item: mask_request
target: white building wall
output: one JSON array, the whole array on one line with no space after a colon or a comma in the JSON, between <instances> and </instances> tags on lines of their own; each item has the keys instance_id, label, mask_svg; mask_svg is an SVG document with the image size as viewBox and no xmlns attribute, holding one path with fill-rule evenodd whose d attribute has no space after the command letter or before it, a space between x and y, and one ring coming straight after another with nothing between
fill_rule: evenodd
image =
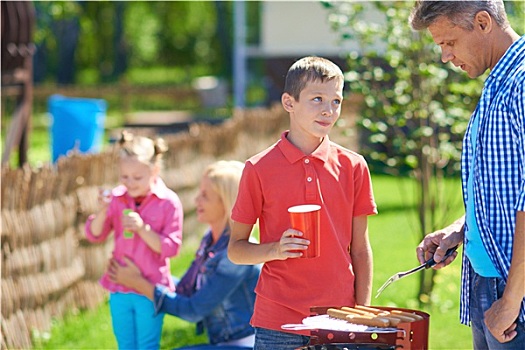
<instances>
[{"instance_id":1,"label":"white building wall","mask_svg":"<svg viewBox=\"0 0 525 350\"><path fill-rule=\"evenodd\" d=\"M343 47L339 41L339 34L332 31L328 18L328 12L319 1L262 1L261 6L261 40L259 48L254 48L257 56L268 57L313 55L338 56L358 49L358 45L346 39ZM380 16L372 11L366 11L365 20L380 22Z\"/></svg>"},{"instance_id":2,"label":"white building wall","mask_svg":"<svg viewBox=\"0 0 525 350\"><path fill-rule=\"evenodd\" d=\"M261 50L265 56L300 55L320 54L327 55L338 55L341 51L337 44L338 38L337 33L332 32L328 21L327 12L318 1L267 1L262 3L262 17Z\"/></svg>"}]
</instances>

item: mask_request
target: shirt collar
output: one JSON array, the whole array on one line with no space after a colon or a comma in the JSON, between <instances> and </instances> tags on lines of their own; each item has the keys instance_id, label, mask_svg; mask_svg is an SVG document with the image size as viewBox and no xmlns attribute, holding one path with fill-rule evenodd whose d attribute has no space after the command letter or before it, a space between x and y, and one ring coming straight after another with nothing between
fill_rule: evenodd
<instances>
[{"instance_id":1,"label":"shirt collar","mask_svg":"<svg viewBox=\"0 0 525 350\"><path fill-rule=\"evenodd\" d=\"M326 135L320 145L310 154L306 155L298 148L290 142L287 138L289 131L286 131L281 134L281 138L277 145L285 157L290 163L294 163L301 160L307 156L311 157L316 158L324 162L328 160L330 145L330 141L328 135Z\"/></svg>"},{"instance_id":2,"label":"shirt collar","mask_svg":"<svg viewBox=\"0 0 525 350\"><path fill-rule=\"evenodd\" d=\"M515 64L520 64L523 60L523 55L525 55L525 35L513 43L512 44L496 64L492 71L491 71L487 79L486 86L493 80L498 81L506 78L507 75L515 70Z\"/></svg>"}]
</instances>

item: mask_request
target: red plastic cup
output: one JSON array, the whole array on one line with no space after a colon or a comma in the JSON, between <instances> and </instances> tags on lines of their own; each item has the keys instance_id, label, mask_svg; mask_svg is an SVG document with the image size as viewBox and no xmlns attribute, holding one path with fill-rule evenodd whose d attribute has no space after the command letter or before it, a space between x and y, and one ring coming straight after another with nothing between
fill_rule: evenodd
<instances>
[{"instance_id":1,"label":"red plastic cup","mask_svg":"<svg viewBox=\"0 0 525 350\"><path fill-rule=\"evenodd\" d=\"M288 208L289 216L290 214L291 225L293 229L303 232L302 238L309 240L310 244L307 250L300 250L303 254L302 258L312 258L320 256L320 212L321 206L319 205L307 204L309 205L299 205Z\"/></svg>"}]
</instances>

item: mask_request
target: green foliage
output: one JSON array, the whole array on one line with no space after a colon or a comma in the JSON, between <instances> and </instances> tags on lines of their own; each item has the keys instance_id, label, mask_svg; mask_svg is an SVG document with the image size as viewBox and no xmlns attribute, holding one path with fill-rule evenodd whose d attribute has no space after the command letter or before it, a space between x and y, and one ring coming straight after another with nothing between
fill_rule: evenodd
<instances>
[{"instance_id":1,"label":"green foliage","mask_svg":"<svg viewBox=\"0 0 525 350\"><path fill-rule=\"evenodd\" d=\"M410 175L418 182L417 205L419 226L415 229L421 240L424 235L441 228L448 224L438 213L447 213L449 204L444 191L444 176L457 176L460 169L461 143L468 120L482 89L482 79L471 80L463 74L457 74L451 64L445 65L440 61L440 49L426 31L414 32L407 21L414 3L410 2L325 2L334 28L340 33L342 44L350 40L357 44L358 49L348 54L349 71L345 74L351 91L364 97L360 123L363 137L367 140L360 150L369 160L372 171L379 171L395 175ZM423 303L431 299L434 270L421 274L419 300ZM455 219L461 216L461 211Z\"/></svg>"},{"instance_id":2,"label":"green foliage","mask_svg":"<svg viewBox=\"0 0 525 350\"><path fill-rule=\"evenodd\" d=\"M482 80L472 81L462 74L455 73L451 65L443 65L440 61L439 48L426 32L413 32L407 22L413 2L388 2L358 3L336 2L326 4L333 15L332 24L341 34L342 41L352 40L358 43L359 51L349 53L348 63L350 68L346 75L351 92L363 94L365 103L360 124L364 129L369 142L365 143L363 153L368 155L373 169L395 174L411 173L416 176L428 166L432 168L432 172L445 170L451 175L459 170L459 163L462 135L471 112L481 90ZM365 10L379 15L381 23L372 22L362 15Z\"/></svg>"},{"instance_id":3,"label":"green foliage","mask_svg":"<svg viewBox=\"0 0 525 350\"><path fill-rule=\"evenodd\" d=\"M54 21L73 18L81 12L81 8L77 2L67 1L43 1L41 2L35 2L34 6L38 14L37 19L37 24L34 30L33 39L36 44L40 44L46 40L53 40L54 37L51 30L51 26ZM56 43L52 44L56 46Z\"/></svg>"},{"instance_id":4,"label":"green foliage","mask_svg":"<svg viewBox=\"0 0 525 350\"><path fill-rule=\"evenodd\" d=\"M427 31L414 32L407 21L414 2L388 1L369 2L349 1L328 1L323 3L328 10L330 21L333 27L340 35L342 45L351 41L357 44L358 49L348 54L349 71L345 74L351 93L363 94L365 103L361 111L361 125L368 142L364 143L361 152L367 155L373 170L394 174L410 174L417 178L427 171L433 174L457 174L459 167L461 140L472 112L479 97L486 76L473 80L450 63L445 65L440 60L440 49L433 41ZM525 6L523 2L506 2L510 23L522 34L525 28L524 13ZM370 20L371 13L375 20Z\"/></svg>"},{"instance_id":5,"label":"green foliage","mask_svg":"<svg viewBox=\"0 0 525 350\"><path fill-rule=\"evenodd\" d=\"M512 28L520 35L525 35L525 1L505 1L504 3L508 18Z\"/></svg>"},{"instance_id":6,"label":"green foliage","mask_svg":"<svg viewBox=\"0 0 525 350\"><path fill-rule=\"evenodd\" d=\"M418 291L419 281L417 275L406 277L389 286L379 297L375 298L376 291L394 273L410 269L418 265L415 249L420 240L414 229L418 226L418 183L412 178L372 174L374 192L379 214L369 218L369 233L374 259L374 271L372 293L372 305L420 309L430 314L429 349L472 349L470 328L459 324L459 298L461 267L461 262L459 257L447 268L439 270L434 278L436 284L431 295L432 303L420 306ZM461 184L458 178L444 180L443 191L448 197L448 209L437 214L450 223L462 212Z\"/></svg>"},{"instance_id":7,"label":"green foliage","mask_svg":"<svg viewBox=\"0 0 525 350\"><path fill-rule=\"evenodd\" d=\"M35 41L45 54L47 79L53 81L53 76L58 70L58 34L56 30L57 24L65 21L78 22L80 29L75 50L76 82L98 83L102 82L117 81L128 69L155 66L179 67L191 71L196 67L204 70L203 75L214 75L229 79L231 72L233 41L233 17L234 1L92 1L82 2L60 1L35 1L34 5L37 13L37 23L35 33ZM259 2L251 1L246 4L247 16L247 41L254 44L259 38Z\"/></svg>"},{"instance_id":8,"label":"green foliage","mask_svg":"<svg viewBox=\"0 0 525 350\"><path fill-rule=\"evenodd\" d=\"M176 65L183 66L218 63L220 59L216 52L216 45L214 41L216 33L217 18L213 2L166 1L160 2L139 1L127 4L125 16L125 29L126 37L130 45L129 52L132 66L141 67L152 64L172 66Z\"/></svg>"},{"instance_id":9,"label":"green foliage","mask_svg":"<svg viewBox=\"0 0 525 350\"><path fill-rule=\"evenodd\" d=\"M438 213L450 213L449 203L444 190L444 177L457 175L459 171L462 139L470 116L480 95L484 78L474 80L470 79L451 64L444 65L440 60L440 49L426 31L414 32L407 21L414 2L388 1L380 2L330 1L324 3L334 29L340 33L342 45L352 40L359 48L348 54L349 71L345 75L351 91L364 97L360 123L365 141L360 151L369 159L372 170L398 175L406 174L416 179L418 185L417 202L419 226L416 230L420 239L426 234L444 227L449 216ZM433 270L421 274L419 298L422 303L432 299ZM518 18L523 29L523 4L512 6L506 3L512 23ZM462 215L464 211L455 211L456 219Z\"/></svg>"}]
</instances>

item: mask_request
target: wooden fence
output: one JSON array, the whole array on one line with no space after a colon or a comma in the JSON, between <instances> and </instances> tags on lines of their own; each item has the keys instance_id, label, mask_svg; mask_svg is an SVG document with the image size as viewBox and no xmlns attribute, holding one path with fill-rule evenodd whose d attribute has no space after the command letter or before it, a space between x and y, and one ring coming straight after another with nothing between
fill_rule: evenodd
<instances>
[{"instance_id":1,"label":"wooden fence","mask_svg":"<svg viewBox=\"0 0 525 350\"><path fill-rule=\"evenodd\" d=\"M56 164L47 164L39 168L24 167L19 169L2 168L1 199L1 306L1 349L32 348L32 332L50 332L52 318L60 319L69 309L95 307L105 300L106 294L97 281L103 272L112 249L112 240L102 244L91 244L84 239L84 225L87 215L95 211L99 186L115 186L117 182L116 163L116 152L110 148L98 154L73 154L60 158ZM279 105L269 109L258 109L235 112L234 116L219 125L191 124L189 131L163 136L169 147L162 176L168 186L178 193L184 205L184 242L199 239L203 230L196 221L194 213L194 201L200 177L205 167L217 159L234 159L242 161L265 148L277 140L281 132L287 128L289 118ZM341 144L352 149L357 147L357 138L348 135L353 117L342 117L342 126L335 128L332 138Z\"/></svg>"}]
</instances>

